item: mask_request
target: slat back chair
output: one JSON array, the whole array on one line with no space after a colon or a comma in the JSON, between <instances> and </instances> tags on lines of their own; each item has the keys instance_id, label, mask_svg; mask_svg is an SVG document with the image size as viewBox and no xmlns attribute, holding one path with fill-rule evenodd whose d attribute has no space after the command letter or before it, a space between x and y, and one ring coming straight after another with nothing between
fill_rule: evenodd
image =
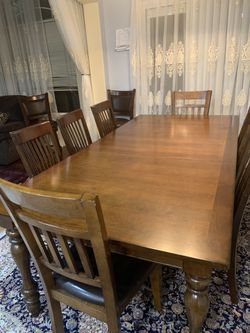
<instances>
[{"instance_id":1,"label":"slat back chair","mask_svg":"<svg viewBox=\"0 0 250 333\"><path fill-rule=\"evenodd\" d=\"M248 135L248 143L242 158L241 164L237 174L236 183L235 193L234 208L234 213L232 235L231 258L229 273L229 285L230 289L231 299L233 303L238 303L238 297L236 275L236 265L237 245L241 223L241 222L245 207L248 201L250 194L250 128L244 133Z\"/></svg>"},{"instance_id":2,"label":"slat back chair","mask_svg":"<svg viewBox=\"0 0 250 333\"><path fill-rule=\"evenodd\" d=\"M76 110L71 112L59 118L57 121L69 154L73 154L84 148L88 147L92 142L87 126L86 122L81 109Z\"/></svg>"},{"instance_id":3,"label":"slat back chair","mask_svg":"<svg viewBox=\"0 0 250 333\"><path fill-rule=\"evenodd\" d=\"M130 120L134 117L134 104L135 94L136 90L135 89L127 91L113 90L108 89L107 91L108 99L111 103L113 112L117 126L119 126Z\"/></svg>"},{"instance_id":4,"label":"slat back chair","mask_svg":"<svg viewBox=\"0 0 250 333\"><path fill-rule=\"evenodd\" d=\"M245 134L250 126L250 107L248 111L248 112L245 118L241 129L240 132L238 139L238 153L237 168L239 167L243 153L244 153L246 142L247 144L248 135Z\"/></svg>"},{"instance_id":5,"label":"slat back chair","mask_svg":"<svg viewBox=\"0 0 250 333\"><path fill-rule=\"evenodd\" d=\"M28 126L43 122L49 120L55 133L55 137L60 148L60 144L58 138L56 134L57 130L57 122L52 119L52 116L49 102L48 93L44 93L44 94L28 96L20 96L19 98L19 102L21 110L23 115L24 121L26 126Z\"/></svg>"},{"instance_id":6,"label":"slat back chair","mask_svg":"<svg viewBox=\"0 0 250 333\"><path fill-rule=\"evenodd\" d=\"M172 113L175 114L180 115L184 114L185 115L189 114L194 115L202 115L200 114L207 116L209 115L209 111L211 99L212 92L213 91L210 90L206 91L174 91L171 93L171 97Z\"/></svg>"},{"instance_id":7,"label":"slat back chair","mask_svg":"<svg viewBox=\"0 0 250 333\"><path fill-rule=\"evenodd\" d=\"M55 134L49 121L42 123L23 128L19 130L10 133L11 137L13 141L24 166L29 177L32 177L47 169L52 166L61 161L62 157L60 148L56 139Z\"/></svg>"},{"instance_id":8,"label":"slat back chair","mask_svg":"<svg viewBox=\"0 0 250 333\"><path fill-rule=\"evenodd\" d=\"M242 177L245 167L247 163L247 160L250 154L250 125L247 126L244 132L245 135L242 137L241 144L238 143L238 148L237 163L236 182L236 193L237 191L237 190L240 185L240 181Z\"/></svg>"},{"instance_id":9,"label":"slat back chair","mask_svg":"<svg viewBox=\"0 0 250 333\"><path fill-rule=\"evenodd\" d=\"M60 333L64 331L60 305L60 301L108 323L109 331L113 333L119 333L119 315L135 292L156 265L137 259L117 255L116 267L110 250L100 202L97 196L90 194L72 194L41 191L30 189L24 186L13 184L4 180L0 180L0 197L7 210L17 227L36 265L42 281L47 299L53 332ZM126 280L127 286L123 285L119 293L119 285L121 279ZM115 278L120 275L120 280Z\"/></svg>"},{"instance_id":10,"label":"slat back chair","mask_svg":"<svg viewBox=\"0 0 250 333\"><path fill-rule=\"evenodd\" d=\"M24 119L26 126L29 126L36 123L41 122L48 120L52 123L52 118L51 113L48 96L48 93L43 94L30 96L21 96L19 99L20 106L23 114Z\"/></svg>"},{"instance_id":11,"label":"slat back chair","mask_svg":"<svg viewBox=\"0 0 250 333\"><path fill-rule=\"evenodd\" d=\"M111 102L107 100L92 106L91 107L92 112L99 132L101 138L102 138L117 128L112 110Z\"/></svg>"}]
</instances>

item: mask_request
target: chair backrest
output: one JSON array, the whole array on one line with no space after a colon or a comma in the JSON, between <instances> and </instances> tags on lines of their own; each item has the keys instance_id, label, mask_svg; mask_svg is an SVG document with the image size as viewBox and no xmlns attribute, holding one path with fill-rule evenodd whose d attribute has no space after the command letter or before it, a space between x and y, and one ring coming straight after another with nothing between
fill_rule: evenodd
<instances>
[{"instance_id":1,"label":"chair backrest","mask_svg":"<svg viewBox=\"0 0 250 333\"><path fill-rule=\"evenodd\" d=\"M26 126L27 126L40 122L47 120L52 121L51 113L48 96L48 92L44 94L37 95L31 96L20 96L19 101L23 116Z\"/></svg>"},{"instance_id":2,"label":"chair backrest","mask_svg":"<svg viewBox=\"0 0 250 333\"><path fill-rule=\"evenodd\" d=\"M71 112L57 119L58 124L64 140L69 154L73 154L84 148L88 147L92 142L87 126L86 122L81 109L76 110Z\"/></svg>"},{"instance_id":3,"label":"chair backrest","mask_svg":"<svg viewBox=\"0 0 250 333\"><path fill-rule=\"evenodd\" d=\"M203 114L208 117L210 105L212 92L213 91L209 90L207 91L173 91L171 94L171 98L172 112L175 114L189 114L193 115L198 114Z\"/></svg>"},{"instance_id":4,"label":"chair backrest","mask_svg":"<svg viewBox=\"0 0 250 333\"><path fill-rule=\"evenodd\" d=\"M99 132L101 138L102 138L117 128L112 110L111 102L107 100L107 101L102 102L92 106L91 107L92 112Z\"/></svg>"},{"instance_id":5,"label":"chair backrest","mask_svg":"<svg viewBox=\"0 0 250 333\"><path fill-rule=\"evenodd\" d=\"M37 190L23 186L14 184L0 179L0 196L3 203L9 214L16 225L23 239L35 262L46 288L50 292L56 286L53 286L52 272L55 272L67 278L92 286L102 289L104 300L107 307L117 302L117 298L111 258L105 226L100 201L96 195L88 194L71 194ZM67 297L64 301L68 302L70 296L67 292ZM55 292L60 293L58 289ZM72 304L72 300L68 304Z\"/></svg>"},{"instance_id":6,"label":"chair backrest","mask_svg":"<svg viewBox=\"0 0 250 333\"><path fill-rule=\"evenodd\" d=\"M250 126L249 124L247 128L246 128L242 142L246 140L246 142L244 145L244 151L242 151L240 163L238 161L238 165L236 177L235 196L234 201L234 213L233 236L233 243L236 248L236 244L241 222L242 216L250 194Z\"/></svg>"},{"instance_id":7,"label":"chair backrest","mask_svg":"<svg viewBox=\"0 0 250 333\"><path fill-rule=\"evenodd\" d=\"M243 149L245 148L243 147L242 146L242 141L244 137L248 127L250 124L250 106L247 113L247 114L245 118L242 126L240 132L238 139L238 152L242 150Z\"/></svg>"},{"instance_id":8,"label":"chair backrest","mask_svg":"<svg viewBox=\"0 0 250 333\"><path fill-rule=\"evenodd\" d=\"M241 195L242 190L244 187L244 183L246 182L247 172L250 162L250 126L249 124L245 131L244 136L242 139L242 147L243 145L241 152L238 151L237 162L236 184L235 189L235 197L236 207L238 202Z\"/></svg>"},{"instance_id":9,"label":"chair backrest","mask_svg":"<svg viewBox=\"0 0 250 333\"><path fill-rule=\"evenodd\" d=\"M238 184L238 179L242 176L242 172L244 169L247 157L247 152L250 148L250 124L248 125L246 125L244 129L244 136L243 134L240 141L238 138L237 163L237 168L236 173L237 177L236 179Z\"/></svg>"},{"instance_id":10,"label":"chair backrest","mask_svg":"<svg viewBox=\"0 0 250 333\"><path fill-rule=\"evenodd\" d=\"M232 237L232 247L236 252L237 241L241 222L244 211L250 195L250 140L245 151L244 157L242 160L242 167L240 173L237 174L235 193L234 208L234 217Z\"/></svg>"},{"instance_id":11,"label":"chair backrest","mask_svg":"<svg viewBox=\"0 0 250 333\"><path fill-rule=\"evenodd\" d=\"M111 103L113 112L115 117L126 117L131 120L134 116L134 102L135 94L136 90L134 89L129 91L109 90L108 88L107 92L108 98Z\"/></svg>"},{"instance_id":12,"label":"chair backrest","mask_svg":"<svg viewBox=\"0 0 250 333\"><path fill-rule=\"evenodd\" d=\"M61 151L51 125L49 121L41 123L24 128L10 133L12 139L28 175L32 177L61 161Z\"/></svg>"}]
</instances>

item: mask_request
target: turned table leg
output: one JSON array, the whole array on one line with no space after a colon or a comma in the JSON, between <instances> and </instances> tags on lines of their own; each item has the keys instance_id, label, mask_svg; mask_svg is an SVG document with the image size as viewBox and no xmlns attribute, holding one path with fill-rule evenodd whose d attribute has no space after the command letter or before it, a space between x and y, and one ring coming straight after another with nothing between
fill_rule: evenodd
<instances>
[{"instance_id":1,"label":"turned table leg","mask_svg":"<svg viewBox=\"0 0 250 333\"><path fill-rule=\"evenodd\" d=\"M14 226L12 229L8 229L7 232L8 237L11 244L11 253L16 264L21 274L23 285L22 289L22 293L26 302L28 311L34 316L38 316L40 311L40 307L39 294L37 285L33 279L30 270L30 256L28 251L17 229Z\"/></svg>"},{"instance_id":2,"label":"turned table leg","mask_svg":"<svg viewBox=\"0 0 250 333\"><path fill-rule=\"evenodd\" d=\"M189 327L190 333L200 333L202 330L202 326L207 314L209 307L208 293L208 289L211 278L211 268L202 266L198 264L193 264L189 264L184 265L184 269L186 277L187 288L184 299L188 318L189 323Z\"/></svg>"}]
</instances>

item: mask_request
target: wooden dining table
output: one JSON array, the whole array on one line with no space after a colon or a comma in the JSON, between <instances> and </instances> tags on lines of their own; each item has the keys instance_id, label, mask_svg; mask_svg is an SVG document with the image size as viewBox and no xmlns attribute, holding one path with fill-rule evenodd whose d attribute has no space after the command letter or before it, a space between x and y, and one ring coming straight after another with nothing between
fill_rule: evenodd
<instances>
[{"instance_id":1,"label":"wooden dining table","mask_svg":"<svg viewBox=\"0 0 250 333\"><path fill-rule=\"evenodd\" d=\"M191 333L200 332L209 307L208 292L212 269L217 267L228 269L230 261L232 222L238 133L238 116L186 116L146 115L137 117L87 148L71 156L44 172L26 181L27 186L38 189L72 193L87 192L95 193L99 196L111 249L116 252L163 264L182 268L185 273L187 287L184 298Z\"/></svg>"}]
</instances>

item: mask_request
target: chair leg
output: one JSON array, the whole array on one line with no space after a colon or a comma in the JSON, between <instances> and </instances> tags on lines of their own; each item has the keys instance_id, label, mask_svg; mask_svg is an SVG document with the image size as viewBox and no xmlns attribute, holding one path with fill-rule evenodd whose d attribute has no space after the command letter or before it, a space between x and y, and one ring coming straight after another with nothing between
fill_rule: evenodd
<instances>
[{"instance_id":1,"label":"chair leg","mask_svg":"<svg viewBox=\"0 0 250 333\"><path fill-rule=\"evenodd\" d=\"M232 254L231 260L230 267L228 271L228 279L229 287L231 302L234 304L238 304L239 299L238 296L238 292L236 278L236 261L235 254L236 253ZM233 249L232 250L233 252Z\"/></svg>"},{"instance_id":2,"label":"chair leg","mask_svg":"<svg viewBox=\"0 0 250 333\"><path fill-rule=\"evenodd\" d=\"M47 302L50 317L52 326L52 332L55 333L62 333L64 332L64 328L62 312L61 311L60 302L53 298L51 292L51 291L54 287L54 280L52 276L51 271L46 267L42 265L38 265L38 270L43 286Z\"/></svg>"},{"instance_id":3,"label":"chair leg","mask_svg":"<svg viewBox=\"0 0 250 333\"><path fill-rule=\"evenodd\" d=\"M159 264L158 263L152 272L151 271L150 278L151 286L154 302L155 307L157 310L157 311L161 312L162 308L161 303L161 292L162 274L162 266Z\"/></svg>"},{"instance_id":4,"label":"chair leg","mask_svg":"<svg viewBox=\"0 0 250 333\"><path fill-rule=\"evenodd\" d=\"M110 333L119 333L121 332L120 327L120 323L119 318L118 318L114 316L116 315L112 316L107 319L108 331Z\"/></svg>"},{"instance_id":5,"label":"chair leg","mask_svg":"<svg viewBox=\"0 0 250 333\"><path fill-rule=\"evenodd\" d=\"M231 253L230 266L228 272L228 278L231 301L234 305L238 303L238 294L236 278L236 272L237 274L236 267L237 246L238 240L240 227L241 217L236 216L234 219L234 223L233 227L232 236Z\"/></svg>"},{"instance_id":6,"label":"chair leg","mask_svg":"<svg viewBox=\"0 0 250 333\"><path fill-rule=\"evenodd\" d=\"M47 300L49 311L50 319L51 317L52 331L54 333L63 333L64 331L64 327L62 314L60 304L60 302L59 302L51 297L52 296L45 295L47 296Z\"/></svg>"}]
</instances>

